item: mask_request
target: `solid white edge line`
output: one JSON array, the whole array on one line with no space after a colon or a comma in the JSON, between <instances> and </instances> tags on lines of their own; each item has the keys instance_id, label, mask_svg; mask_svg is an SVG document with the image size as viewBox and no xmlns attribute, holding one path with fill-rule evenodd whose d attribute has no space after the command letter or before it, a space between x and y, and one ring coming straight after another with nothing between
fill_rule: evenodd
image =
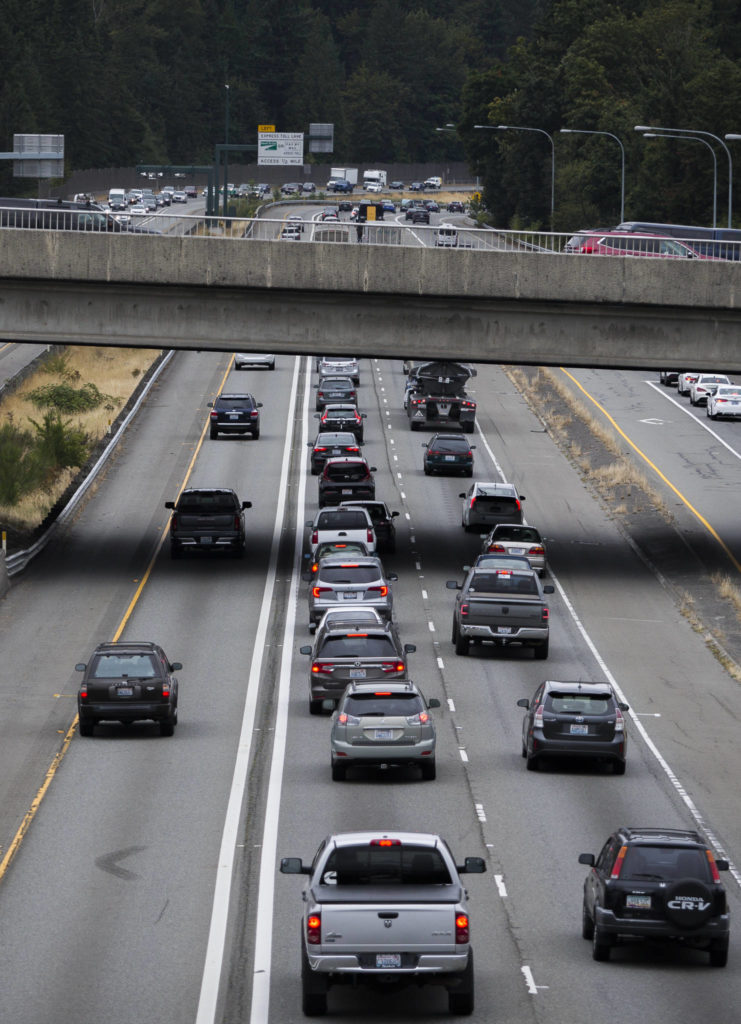
<instances>
[{"instance_id":1,"label":"solid white edge line","mask_svg":"<svg viewBox=\"0 0 741 1024\"><path fill-rule=\"evenodd\" d=\"M282 785L286 746L295 624L303 546L304 509L307 475L305 465L302 459L297 494L294 558L290 596L287 605L280 670L273 746L263 831L257 907L255 917L256 927L252 997L250 1013L250 1024L264 1024L268 1021L270 993L276 863ZM308 409L310 390L310 360L306 360L306 381L300 450L305 449L308 438Z\"/></svg>"},{"instance_id":2,"label":"solid white edge line","mask_svg":"<svg viewBox=\"0 0 741 1024\"><path fill-rule=\"evenodd\" d=\"M741 454L721 437L713 428L710 424L716 421L703 422L699 415L693 413L692 407L686 408L677 398L663 390L663 386L658 385L651 381L645 381L651 388L677 408L683 413L691 418L703 429L710 433L713 438L730 452L736 459L741 459Z\"/></svg>"},{"instance_id":3,"label":"solid white edge line","mask_svg":"<svg viewBox=\"0 0 741 1024\"><path fill-rule=\"evenodd\" d=\"M275 580L278 550L285 510L297 382L300 360L296 357L292 387L292 395L287 417L286 435L276 513L265 585L252 656L236 759L224 824L216 874L210 926L195 1024L215 1024L224 957L231 889L239 827L249 766L260 676Z\"/></svg>"}]
</instances>

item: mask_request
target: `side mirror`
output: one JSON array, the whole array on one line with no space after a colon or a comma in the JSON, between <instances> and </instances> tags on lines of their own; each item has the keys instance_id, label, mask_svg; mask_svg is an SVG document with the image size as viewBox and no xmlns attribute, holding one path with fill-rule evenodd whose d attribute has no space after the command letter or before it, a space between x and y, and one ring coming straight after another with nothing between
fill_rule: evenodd
<instances>
[{"instance_id":1,"label":"side mirror","mask_svg":"<svg viewBox=\"0 0 741 1024\"><path fill-rule=\"evenodd\" d=\"M518 495L519 499L522 501L526 500L526 497L523 495Z\"/></svg>"},{"instance_id":2,"label":"side mirror","mask_svg":"<svg viewBox=\"0 0 741 1024\"><path fill-rule=\"evenodd\" d=\"M427 707L431 709L437 708L441 707L441 701L437 698L430 698L427 702Z\"/></svg>"},{"instance_id":3,"label":"side mirror","mask_svg":"<svg viewBox=\"0 0 741 1024\"><path fill-rule=\"evenodd\" d=\"M322 701L322 708L323 710L331 713L335 710L337 702L334 699L328 698Z\"/></svg>"},{"instance_id":4,"label":"side mirror","mask_svg":"<svg viewBox=\"0 0 741 1024\"><path fill-rule=\"evenodd\" d=\"M386 578L390 581L393 582L397 582L398 580L398 575L395 573L389 573Z\"/></svg>"},{"instance_id":5,"label":"side mirror","mask_svg":"<svg viewBox=\"0 0 741 1024\"><path fill-rule=\"evenodd\" d=\"M390 513L390 517L393 518L397 517L401 514L400 513L399 511L393 511Z\"/></svg>"},{"instance_id":6,"label":"side mirror","mask_svg":"<svg viewBox=\"0 0 741 1024\"><path fill-rule=\"evenodd\" d=\"M367 414L363 413L360 413L362 419L367 418Z\"/></svg>"},{"instance_id":7,"label":"side mirror","mask_svg":"<svg viewBox=\"0 0 741 1024\"><path fill-rule=\"evenodd\" d=\"M305 522L305 526L308 527L312 527L313 525L313 520L309 520Z\"/></svg>"},{"instance_id":8,"label":"side mirror","mask_svg":"<svg viewBox=\"0 0 741 1024\"><path fill-rule=\"evenodd\" d=\"M263 403L261 402L257 402L256 404L258 408L259 408L263 407Z\"/></svg>"},{"instance_id":9,"label":"side mirror","mask_svg":"<svg viewBox=\"0 0 741 1024\"><path fill-rule=\"evenodd\" d=\"M212 403L211 401L207 403L207 407L212 408L213 408L213 401Z\"/></svg>"},{"instance_id":10,"label":"side mirror","mask_svg":"<svg viewBox=\"0 0 741 1024\"><path fill-rule=\"evenodd\" d=\"M251 501L243 501L241 504L241 508L244 509L248 509L252 507L252 505Z\"/></svg>"},{"instance_id":11,"label":"side mirror","mask_svg":"<svg viewBox=\"0 0 741 1024\"><path fill-rule=\"evenodd\" d=\"M528 698L522 698L517 700L516 706L521 707L525 709L529 709L530 703Z\"/></svg>"},{"instance_id":12,"label":"side mirror","mask_svg":"<svg viewBox=\"0 0 741 1024\"><path fill-rule=\"evenodd\" d=\"M314 447L314 442L310 441L306 443L307 445L307 447L312 448Z\"/></svg>"},{"instance_id":13,"label":"side mirror","mask_svg":"<svg viewBox=\"0 0 741 1024\"><path fill-rule=\"evenodd\" d=\"M446 588L452 590L458 590L462 589L462 585L457 582L458 581L452 580L447 580L446 583Z\"/></svg>"},{"instance_id":14,"label":"side mirror","mask_svg":"<svg viewBox=\"0 0 741 1024\"><path fill-rule=\"evenodd\" d=\"M427 448L428 447L428 443L426 442L422 442L421 445L423 448Z\"/></svg>"},{"instance_id":15,"label":"side mirror","mask_svg":"<svg viewBox=\"0 0 741 1024\"><path fill-rule=\"evenodd\" d=\"M369 471L373 473L377 472L377 468L375 466L371 466L370 468L369 466Z\"/></svg>"},{"instance_id":16,"label":"side mirror","mask_svg":"<svg viewBox=\"0 0 741 1024\"><path fill-rule=\"evenodd\" d=\"M459 874L466 873L485 873L487 869L484 859L480 857L466 857L463 866L457 865L457 870Z\"/></svg>"},{"instance_id":17,"label":"side mirror","mask_svg":"<svg viewBox=\"0 0 741 1024\"><path fill-rule=\"evenodd\" d=\"M311 656L312 652L312 647L309 645L305 645L300 647L299 651L302 655L306 655Z\"/></svg>"},{"instance_id":18,"label":"side mirror","mask_svg":"<svg viewBox=\"0 0 741 1024\"><path fill-rule=\"evenodd\" d=\"M578 859L578 863L590 866L594 866L595 862L595 858L593 854L589 853L583 853L579 855Z\"/></svg>"},{"instance_id":19,"label":"side mirror","mask_svg":"<svg viewBox=\"0 0 741 1024\"><path fill-rule=\"evenodd\" d=\"M472 444L468 447L472 450L476 449L477 446L474 444Z\"/></svg>"},{"instance_id":20,"label":"side mirror","mask_svg":"<svg viewBox=\"0 0 741 1024\"><path fill-rule=\"evenodd\" d=\"M617 704L621 711L625 711L626 712L630 710L629 705L626 703L621 703Z\"/></svg>"},{"instance_id":21,"label":"side mirror","mask_svg":"<svg viewBox=\"0 0 741 1024\"><path fill-rule=\"evenodd\" d=\"M85 663L77 663L75 666L75 670L79 672L83 672L87 669L85 668L87 667Z\"/></svg>"},{"instance_id":22,"label":"side mirror","mask_svg":"<svg viewBox=\"0 0 741 1024\"><path fill-rule=\"evenodd\" d=\"M729 870L729 864L728 860L724 859L716 859L715 864L718 871L725 871Z\"/></svg>"},{"instance_id":23,"label":"side mirror","mask_svg":"<svg viewBox=\"0 0 741 1024\"><path fill-rule=\"evenodd\" d=\"M415 644L407 643L404 646L404 653L406 654L415 653L417 649Z\"/></svg>"},{"instance_id":24,"label":"side mirror","mask_svg":"<svg viewBox=\"0 0 741 1024\"><path fill-rule=\"evenodd\" d=\"M461 498L465 498L466 496L466 492L461 492L458 496Z\"/></svg>"},{"instance_id":25,"label":"side mirror","mask_svg":"<svg viewBox=\"0 0 741 1024\"><path fill-rule=\"evenodd\" d=\"M170 663L169 667L170 671L179 671L183 669L183 664L177 661Z\"/></svg>"},{"instance_id":26,"label":"side mirror","mask_svg":"<svg viewBox=\"0 0 741 1024\"><path fill-rule=\"evenodd\" d=\"M281 858L280 867L280 872L286 874L304 874L309 875L311 871L311 866L304 866L301 858L291 857Z\"/></svg>"},{"instance_id":27,"label":"side mirror","mask_svg":"<svg viewBox=\"0 0 741 1024\"><path fill-rule=\"evenodd\" d=\"M172 509L176 508L175 507L175 502L173 501L166 501L165 504L165 508Z\"/></svg>"},{"instance_id":28,"label":"side mirror","mask_svg":"<svg viewBox=\"0 0 741 1024\"><path fill-rule=\"evenodd\" d=\"M548 584L543 586L543 592L546 594L551 594L555 592L555 587L552 585Z\"/></svg>"},{"instance_id":29,"label":"side mirror","mask_svg":"<svg viewBox=\"0 0 741 1024\"><path fill-rule=\"evenodd\" d=\"M317 627L317 624L313 622L312 621L309 625L309 630L310 634L314 635L316 631Z\"/></svg>"}]
</instances>

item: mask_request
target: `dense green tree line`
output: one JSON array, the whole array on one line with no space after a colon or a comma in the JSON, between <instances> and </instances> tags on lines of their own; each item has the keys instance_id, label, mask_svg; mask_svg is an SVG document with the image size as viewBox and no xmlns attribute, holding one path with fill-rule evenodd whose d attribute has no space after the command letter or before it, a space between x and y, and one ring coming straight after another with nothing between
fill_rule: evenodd
<instances>
[{"instance_id":1,"label":"dense green tree line","mask_svg":"<svg viewBox=\"0 0 741 1024\"><path fill-rule=\"evenodd\" d=\"M719 136L741 130L741 0L422 0L158 0L5 0L0 27L0 149L10 149L14 132L59 132L65 134L68 169L130 165L139 162L208 163L225 134L225 84L229 84L230 142L254 142L256 124L270 122L287 131L306 130L312 120L336 125L334 162L360 164L466 158L485 183L485 199L494 224L548 228L550 221L552 151L556 170L554 228L616 223L620 210L620 152L616 141L604 135L560 135L562 126L618 136L626 150L626 217L711 223L713 159L705 144L683 140L645 139L632 130L639 123L704 130ZM726 221L729 164L723 148L713 143L718 165L718 219ZM554 140L530 131L474 131L475 123L516 125L543 130ZM13 182L9 165L0 165L3 192L29 187L30 182ZM436 127L453 122L459 133L435 133Z\"/></svg>"}]
</instances>

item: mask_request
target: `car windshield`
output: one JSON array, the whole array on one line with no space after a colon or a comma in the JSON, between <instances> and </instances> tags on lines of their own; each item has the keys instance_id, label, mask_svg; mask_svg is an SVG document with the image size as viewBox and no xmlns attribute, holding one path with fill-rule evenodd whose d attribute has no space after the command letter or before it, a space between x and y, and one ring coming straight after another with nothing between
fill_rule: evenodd
<instances>
[{"instance_id":1,"label":"car windshield","mask_svg":"<svg viewBox=\"0 0 741 1024\"><path fill-rule=\"evenodd\" d=\"M153 655L145 654L125 654L113 653L99 655L94 663L90 676L95 679L118 678L125 676L136 678L156 678L158 674L156 662Z\"/></svg>"},{"instance_id":2,"label":"car windshield","mask_svg":"<svg viewBox=\"0 0 741 1024\"><path fill-rule=\"evenodd\" d=\"M415 693L394 693L390 695L378 695L374 693L363 693L350 695L342 704L341 710L356 717L373 716L411 716L416 715L425 710L422 699Z\"/></svg>"},{"instance_id":3,"label":"car windshield","mask_svg":"<svg viewBox=\"0 0 741 1024\"><path fill-rule=\"evenodd\" d=\"M315 556L316 561L328 556L336 554L345 555L366 555L365 545L357 543L326 542L318 545Z\"/></svg>"},{"instance_id":4,"label":"car windshield","mask_svg":"<svg viewBox=\"0 0 741 1024\"><path fill-rule=\"evenodd\" d=\"M432 848L398 844L390 846L370 845L338 848L329 856L324 872L336 872L336 885L392 885L415 884L421 885L442 884L451 884L450 874L440 852Z\"/></svg>"},{"instance_id":5,"label":"car windshield","mask_svg":"<svg viewBox=\"0 0 741 1024\"><path fill-rule=\"evenodd\" d=\"M610 693L573 693L552 691L546 698L545 705L547 710L557 713L569 713L581 715L604 715L611 709L612 699Z\"/></svg>"},{"instance_id":6,"label":"car windshield","mask_svg":"<svg viewBox=\"0 0 741 1024\"><path fill-rule=\"evenodd\" d=\"M650 878L655 877L665 880L671 880L691 877L707 882L711 882L711 876L706 853L703 849L653 845L635 845L628 848L620 873L620 878Z\"/></svg>"},{"instance_id":7,"label":"car windshield","mask_svg":"<svg viewBox=\"0 0 741 1024\"><path fill-rule=\"evenodd\" d=\"M342 511L328 510L319 515L316 525L316 529L358 529L367 528L368 524L368 519L365 511Z\"/></svg>"},{"instance_id":8,"label":"car windshield","mask_svg":"<svg viewBox=\"0 0 741 1024\"><path fill-rule=\"evenodd\" d=\"M318 575L318 585L325 583L340 583L349 584L370 583L381 579L377 566L372 565L351 565L347 564L342 566L337 565L320 567Z\"/></svg>"},{"instance_id":9,"label":"car windshield","mask_svg":"<svg viewBox=\"0 0 741 1024\"><path fill-rule=\"evenodd\" d=\"M354 658L358 659L383 657L390 658L397 657L393 642L390 636L382 634L378 635L352 632L336 636L328 636L322 646L320 651L315 654L316 659L333 658Z\"/></svg>"},{"instance_id":10,"label":"car windshield","mask_svg":"<svg viewBox=\"0 0 741 1024\"><path fill-rule=\"evenodd\" d=\"M527 595L538 595L538 590L534 575L525 575L507 570L502 570L495 572L476 573L470 587L470 592L499 593L510 595L518 594Z\"/></svg>"}]
</instances>

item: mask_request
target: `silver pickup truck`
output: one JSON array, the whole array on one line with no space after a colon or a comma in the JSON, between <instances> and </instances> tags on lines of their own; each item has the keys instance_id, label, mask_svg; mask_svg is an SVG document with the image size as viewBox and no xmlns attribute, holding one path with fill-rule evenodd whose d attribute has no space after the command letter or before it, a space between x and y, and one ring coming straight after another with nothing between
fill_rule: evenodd
<instances>
[{"instance_id":1,"label":"silver pickup truck","mask_svg":"<svg viewBox=\"0 0 741 1024\"><path fill-rule=\"evenodd\" d=\"M447 845L437 834L375 831L334 834L323 841L309 866L296 857L283 858L280 867L281 873L310 875L307 889L303 891L304 911L301 932L301 972L304 1015L319 1016L327 1011L327 992L332 985L366 983L382 989L405 984L434 984L447 988L449 1012L469 1016L474 1008L473 954L466 892L458 875L465 873L483 873L487 866L481 857L466 857L464 865L457 865Z\"/></svg>"},{"instance_id":2,"label":"silver pickup truck","mask_svg":"<svg viewBox=\"0 0 741 1024\"><path fill-rule=\"evenodd\" d=\"M489 641L500 645L515 643L533 647L535 659L547 659L549 647L549 611L545 595L555 592L552 585L542 585L536 571L528 569L471 568L464 582L447 581L446 588L459 590L453 617L452 638L457 655L468 655L471 642Z\"/></svg>"}]
</instances>

